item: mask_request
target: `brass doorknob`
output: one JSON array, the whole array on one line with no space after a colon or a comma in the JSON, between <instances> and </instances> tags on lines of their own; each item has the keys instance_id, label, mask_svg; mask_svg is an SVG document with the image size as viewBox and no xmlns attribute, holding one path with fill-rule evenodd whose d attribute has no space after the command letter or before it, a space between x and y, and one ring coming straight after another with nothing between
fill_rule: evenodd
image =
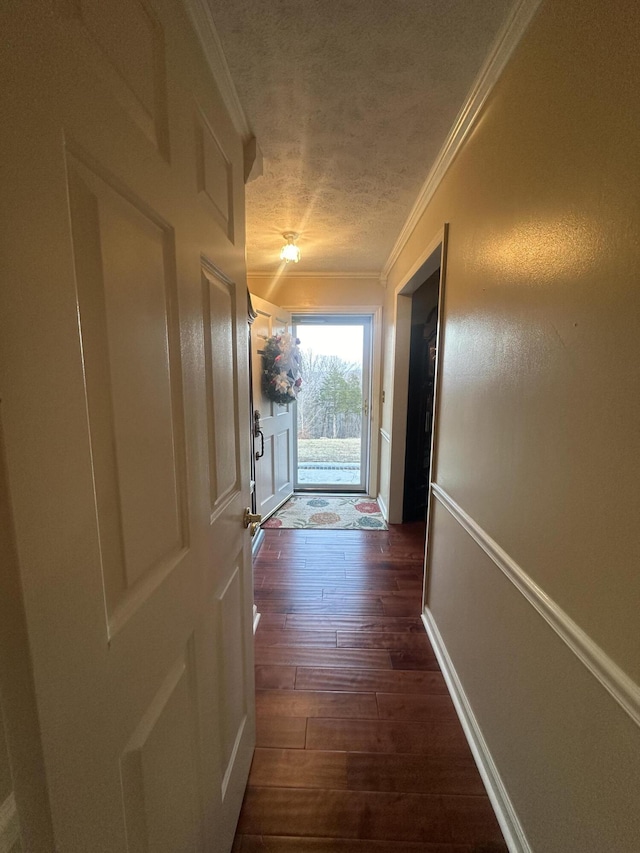
<instances>
[{"instance_id":1,"label":"brass doorknob","mask_svg":"<svg viewBox=\"0 0 640 853\"><path fill-rule=\"evenodd\" d=\"M243 522L243 526L246 528L250 528L251 536L255 536L259 528L262 517L260 514L252 513L249 507L244 509Z\"/></svg>"}]
</instances>

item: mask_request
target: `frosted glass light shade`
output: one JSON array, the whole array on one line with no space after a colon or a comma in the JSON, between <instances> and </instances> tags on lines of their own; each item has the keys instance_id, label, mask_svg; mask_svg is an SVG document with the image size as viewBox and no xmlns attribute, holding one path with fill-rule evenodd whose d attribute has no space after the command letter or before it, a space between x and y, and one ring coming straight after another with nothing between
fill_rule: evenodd
<instances>
[{"instance_id":1,"label":"frosted glass light shade","mask_svg":"<svg viewBox=\"0 0 640 853\"><path fill-rule=\"evenodd\" d=\"M291 233L285 233L284 236L287 242L282 248L280 254L280 259L287 263L291 262L298 263L300 259L300 249L295 245L294 241L298 235Z\"/></svg>"}]
</instances>

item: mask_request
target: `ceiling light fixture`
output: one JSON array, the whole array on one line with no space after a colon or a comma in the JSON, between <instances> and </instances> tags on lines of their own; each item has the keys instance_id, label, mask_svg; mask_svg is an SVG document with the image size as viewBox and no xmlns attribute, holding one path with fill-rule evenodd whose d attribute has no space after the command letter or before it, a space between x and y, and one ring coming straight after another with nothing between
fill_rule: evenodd
<instances>
[{"instance_id":1,"label":"ceiling light fixture","mask_svg":"<svg viewBox=\"0 0 640 853\"><path fill-rule=\"evenodd\" d=\"M298 263L301 255L300 250L295 244L295 240L300 236L295 232L284 232L283 236L287 242L282 248L280 254L280 258L286 263L293 262Z\"/></svg>"}]
</instances>

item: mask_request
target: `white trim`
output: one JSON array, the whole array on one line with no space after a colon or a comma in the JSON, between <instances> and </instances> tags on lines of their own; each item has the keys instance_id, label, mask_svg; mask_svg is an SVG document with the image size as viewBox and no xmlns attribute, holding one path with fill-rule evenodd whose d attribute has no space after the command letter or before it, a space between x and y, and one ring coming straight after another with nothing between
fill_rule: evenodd
<instances>
[{"instance_id":1,"label":"white trim","mask_svg":"<svg viewBox=\"0 0 640 853\"><path fill-rule=\"evenodd\" d=\"M253 632L255 635L261 616L257 609L257 606L254 602L253 607Z\"/></svg>"},{"instance_id":2,"label":"white trim","mask_svg":"<svg viewBox=\"0 0 640 853\"><path fill-rule=\"evenodd\" d=\"M389 475L389 519L391 523L402 523L404 509L404 494L410 355L412 294L440 267L440 275L438 297L437 350L435 369L432 445L435 439L437 422L437 390L439 386L442 360L444 328L444 292L446 281L446 258L448 242L448 223L444 223L442 227L430 242L419 260L396 288L394 310L393 376L391 395L391 419ZM432 446L431 451L431 463L436 459Z\"/></svg>"},{"instance_id":3,"label":"white trim","mask_svg":"<svg viewBox=\"0 0 640 853\"><path fill-rule=\"evenodd\" d=\"M256 533L252 538L251 542L252 548L252 559L255 559L262 545L264 538L264 531L260 526Z\"/></svg>"},{"instance_id":4,"label":"white trim","mask_svg":"<svg viewBox=\"0 0 640 853\"><path fill-rule=\"evenodd\" d=\"M371 316L375 322L381 322L382 305L343 305L339 306L333 305L325 305L323 302L322 306L309 306L301 307L293 305L287 305L281 306L284 310L288 311L294 315L323 315L335 314L363 316Z\"/></svg>"},{"instance_id":5,"label":"white trim","mask_svg":"<svg viewBox=\"0 0 640 853\"><path fill-rule=\"evenodd\" d=\"M510 853L531 853L531 849L510 798L493 759L473 711L431 612L425 608L422 619L438 661L460 721L502 831Z\"/></svg>"},{"instance_id":6,"label":"white trim","mask_svg":"<svg viewBox=\"0 0 640 853\"><path fill-rule=\"evenodd\" d=\"M376 499L384 519L384 521L388 523L388 512L387 507L383 498L379 492Z\"/></svg>"},{"instance_id":7,"label":"white trim","mask_svg":"<svg viewBox=\"0 0 640 853\"><path fill-rule=\"evenodd\" d=\"M640 726L640 688L568 615L454 500L437 483L432 483L432 493L502 571L617 702L636 724Z\"/></svg>"},{"instance_id":8,"label":"white trim","mask_svg":"<svg viewBox=\"0 0 640 853\"><path fill-rule=\"evenodd\" d=\"M203 50L205 58L235 128L245 144L252 138L253 134L235 87L211 11L206 0L183 0L188 15L193 25Z\"/></svg>"},{"instance_id":9,"label":"white trim","mask_svg":"<svg viewBox=\"0 0 640 853\"><path fill-rule=\"evenodd\" d=\"M401 295L412 295L437 268L441 260L437 256L437 251L448 235L449 222L445 222L442 228L423 251L395 289L396 296Z\"/></svg>"},{"instance_id":10,"label":"white trim","mask_svg":"<svg viewBox=\"0 0 640 853\"><path fill-rule=\"evenodd\" d=\"M0 853L10 853L10 852L20 837L18 817L14 795L12 792L0 806Z\"/></svg>"},{"instance_id":11,"label":"white trim","mask_svg":"<svg viewBox=\"0 0 640 853\"><path fill-rule=\"evenodd\" d=\"M391 438L390 434L385 430L386 429L380 428L379 432L381 437L387 441L389 444L391 440Z\"/></svg>"},{"instance_id":12,"label":"white trim","mask_svg":"<svg viewBox=\"0 0 640 853\"><path fill-rule=\"evenodd\" d=\"M428 205L441 181L454 160L479 117L483 106L532 19L542 0L520 0L503 26L468 95L424 183L408 217L381 272L381 278L386 279Z\"/></svg>"},{"instance_id":13,"label":"white trim","mask_svg":"<svg viewBox=\"0 0 640 853\"><path fill-rule=\"evenodd\" d=\"M334 272L322 271L318 272L308 271L293 271L285 277L292 278L346 279L353 280L375 280L384 288L384 284L380 279L380 275L379 271L365 272L352 272L342 271ZM280 268L273 271L258 270L252 271L247 271L247 278L281 278L282 274Z\"/></svg>"}]
</instances>

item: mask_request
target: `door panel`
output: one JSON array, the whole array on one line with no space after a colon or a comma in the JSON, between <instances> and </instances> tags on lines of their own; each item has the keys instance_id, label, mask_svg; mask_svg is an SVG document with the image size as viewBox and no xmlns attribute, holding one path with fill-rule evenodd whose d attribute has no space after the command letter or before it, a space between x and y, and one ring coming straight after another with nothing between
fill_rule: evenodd
<instances>
[{"instance_id":1,"label":"door panel","mask_svg":"<svg viewBox=\"0 0 640 853\"><path fill-rule=\"evenodd\" d=\"M295 404L282 406L269 400L264 393L262 383L262 345L267 337L291 330L291 315L279 307L253 295L251 299L256 316L252 329L253 408L260 413L260 424L264 437L264 455L256 461L255 470L257 511L265 518L293 494L293 448L295 420ZM256 440L256 449L260 451L260 440Z\"/></svg>"},{"instance_id":2,"label":"door panel","mask_svg":"<svg viewBox=\"0 0 640 853\"><path fill-rule=\"evenodd\" d=\"M182 557L187 538L184 427L178 321L176 315L176 278L173 234L110 186L114 180L99 178L70 155L67 162L72 236L90 433L105 594L110 617L127 604L137 583L145 579L152 585Z\"/></svg>"},{"instance_id":3,"label":"door panel","mask_svg":"<svg viewBox=\"0 0 640 853\"><path fill-rule=\"evenodd\" d=\"M7 49L1 55L3 114L13 133L1 135L0 154L7 178L0 206L0 256L4 265L0 298L0 375L8 484L31 653L41 739L56 848L73 853L230 850L254 743L250 538L241 521L249 500L249 398L243 222L242 144L223 108L181 4L163 0L123 0L107 5L89 0L35 0L30 4L4 4L0 16ZM213 135L203 149L201 131L204 125Z\"/></svg>"},{"instance_id":4,"label":"door panel","mask_svg":"<svg viewBox=\"0 0 640 853\"><path fill-rule=\"evenodd\" d=\"M189 643L186 652L171 669L122 754L120 762L128 851L162 851L168 853L178 850L201 851L203 843L199 807L203 793L198 771L197 731L193 693L194 681L193 663ZM172 808L166 809L167 796L171 797Z\"/></svg>"},{"instance_id":5,"label":"door panel","mask_svg":"<svg viewBox=\"0 0 640 853\"><path fill-rule=\"evenodd\" d=\"M237 396L237 388L233 378L237 376L235 328L237 321L235 309L235 285L210 264L203 264L202 275L203 297L203 320L206 380L207 418L209 453L209 481L211 520L221 511L232 496L240 487L239 447L236 439L239 431Z\"/></svg>"}]
</instances>

